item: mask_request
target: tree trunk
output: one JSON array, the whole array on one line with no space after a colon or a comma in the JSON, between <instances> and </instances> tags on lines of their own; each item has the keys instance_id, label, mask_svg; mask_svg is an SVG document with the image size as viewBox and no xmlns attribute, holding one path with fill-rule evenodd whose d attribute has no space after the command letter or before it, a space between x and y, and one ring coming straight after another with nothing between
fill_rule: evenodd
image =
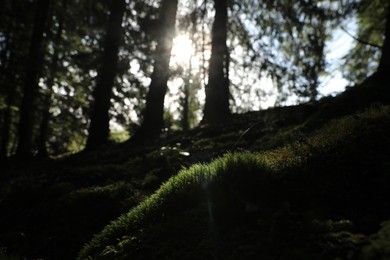
<instances>
[{"instance_id":1,"label":"tree trunk","mask_svg":"<svg viewBox=\"0 0 390 260\"><path fill-rule=\"evenodd\" d=\"M55 75L58 69L58 58L59 60L58 53L59 51L58 46L62 38L63 26L63 18L60 14L60 16L57 29L56 34L53 41L53 45L54 51L51 62L51 65L49 69L49 77L47 81L47 86L48 92L44 98L41 124L40 125L38 143L38 156L43 157L48 157L48 153L46 145L49 127L50 117L50 109L51 105L52 93L53 92L52 88L54 84Z\"/></svg>"},{"instance_id":2,"label":"tree trunk","mask_svg":"<svg viewBox=\"0 0 390 260\"><path fill-rule=\"evenodd\" d=\"M182 117L181 121L181 125L183 130L186 131L189 129L189 104L190 86L190 79L188 78L185 81L184 85L184 89L183 108ZM187 76L187 77L190 77L190 71ZM190 68L191 70L191 65Z\"/></svg>"},{"instance_id":3,"label":"tree trunk","mask_svg":"<svg viewBox=\"0 0 390 260\"><path fill-rule=\"evenodd\" d=\"M12 53L10 50L10 46L11 42L10 40L12 32L14 27L14 22L11 18L5 35L5 43L3 48L1 51L1 55L0 57L2 61L1 66L1 72L0 77L1 83L5 85L6 91L6 102L5 100L6 107L3 113L1 125L2 125L1 130L0 156L0 162L6 160L8 155L8 148L10 136L11 121L12 115L12 105L14 104L16 92L14 85L12 84L13 80L11 77L11 69Z\"/></svg>"},{"instance_id":4,"label":"tree trunk","mask_svg":"<svg viewBox=\"0 0 390 260\"><path fill-rule=\"evenodd\" d=\"M192 71L192 65L193 53L191 52L189 59L188 69L186 77L184 84L184 90L183 107L183 111L182 115L181 124L183 130L186 131L190 128L190 124L189 120L190 116L190 101L191 89L192 81L191 83ZM190 34L191 34L190 40L191 39L191 44L195 44L195 35L197 30L196 25L197 27L197 14L195 10L194 12L191 16L191 22L192 26ZM197 1L195 0L194 6L197 8Z\"/></svg>"},{"instance_id":5,"label":"tree trunk","mask_svg":"<svg viewBox=\"0 0 390 260\"><path fill-rule=\"evenodd\" d=\"M175 23L178 4L178 0L164 0L161 5L159 21L160 31L157 42L156 52L154 62L154 69L151 78L151 82L148 94L146 100L146 106L143 115L143 122L137 134L139 136L147 136L159 134L164 125L164 101L167 88L167 82L169 78L169 67L172 45L175 29Z\"/></svg>"},{"instance_id":6,"label":"tree trunk","mask_svg":"<svg viewBox=\"0 0 390 260\"><path fill-rule=\"evenodd\" d=\"M126 1L124 0L111 1L109 22L107 28L101 69L97 81L96 88L94 92L94 102L89 129L89 135L87 141L86 149L94 149L106 143L107 143L109 135L109 120L110 122L109 114L110 102L112 94L112 90L115 78L117 72L118 56L119 49L122 38L121 26L126 6Z\"/></svg>"},{"instance_id":7,"label":"tree trunk","mask_svg":"<svg viewBox=\"0 0 390 260\"><path fill-rule=\"evenodd\" d=\"M382 53L379 65L377 71L378 73L387 76L385 77L390 77L390 27L390 4L388 4L386 22L385 34L385 38L382 49Z\"/></svg>"},{"instance_id":8,"label":"tree trunk","mask_svg":"<svg viewBox=\"0 0 390 260\"><path fill-rule=\"evenodd\" d=\"M34 105L35 100L38 93L38 86L39 74L42 66L43 60L42 44L43 40L43 34L45 29L45 25L48 14L50 0L38 0L36 10L34 25L31 40L28 59L26 65L26 71L23 92L23 96L20 113L20 119L18 132L19 140L17 150L17 156L20 158L28 158L31 156L32 146L33 130L35 106Z\"/></svg>"},{"instance_id":9,"label":"tree trunk","mask_svg":"<svg viewBox=\"0 0 390 260\"><path fill-rule=\"evenodd\" d=\"M50 111L49 113L50 105L50 94L47 94L46 100L44 102L44 109L39 130L39 135L37 147L38 151L38 157L42 158L46 158L48 157L48 153L46 145L46 141L48 133L48 126L50 119Z\"/></svg>"},{"instance_id":10,"label":"tree trunk","mask_svg":"<svg viewBox=\"0 0 390 260\"><path fill-rule=\"evenodd\" d=\"M1 140L0 149L0 161L4 161L7 160L8 154L9 156L8 148L10 140L10 133L13 113L12 112L12 106L14 105L15 101L16 93L16 89L10 84L12 83L8 83L9 85L7 86L8 90L6 102L7 107L4 112L3 119L3 125L1 131L2 136ZM12 82L12 79L10 79L10 82Z\"/></svg>"},{"instance_id":11,"label":"tree trunk","mask_svg":"<svg viewBox=\"0 0 390 260\"><path fill-rule=\"evenodd\" d=\"M215 5L215 18L212 29L212 46L209 70L209 76L208 83L206 86L206 97L203 122L210 124L217 124L227 119L230 115L229 100L230 95L229 90L229 79L228 75L229 65L229 55L226 42L227 36L227 21L228 17L227 12L227 0L215 0L214 7Z\"/></svg>"}]
</instances>

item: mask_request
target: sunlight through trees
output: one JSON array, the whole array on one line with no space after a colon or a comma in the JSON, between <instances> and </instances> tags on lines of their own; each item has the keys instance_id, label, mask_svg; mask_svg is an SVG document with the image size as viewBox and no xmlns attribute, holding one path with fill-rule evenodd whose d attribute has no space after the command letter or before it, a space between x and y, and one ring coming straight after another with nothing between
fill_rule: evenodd
<instances>
[{"instance_id":1,"label":"sunlight through trees","mask_svg":"<svg viewBox=\"0 0 390 260\"><path fill-rule=\"evenodd\" d=\"M203 122L225 121L230 112L243 112L281 105L288 105L317 100L327 81L331 85L359 82L376 71L378 64L388 61L384 45L388 1L325 0L312 2L254 1L228 1L224 9L226 14L223 23L219 9L222 3L202 0L188 1L125 1L118 35L109 32L108 26L115 12L106 1L57 1L35 0L25 4L8 0L3 3L0 22L1 80L0 102L1 116L1 159L17 154L22 157L39 154L59 154L83 149L86 143L93 148L108 142L110 132L127 131L132 133L168 131L182 129L187 130ZM330 39L339 28L344 28L344 36L352 39L352 50L339 60L328 59ZM348 32L345 22L356 21L356 31ZM103 84L107 90L99 94ZM380 65L380 70L388 65Z\"/></svg>"}]
</instances>

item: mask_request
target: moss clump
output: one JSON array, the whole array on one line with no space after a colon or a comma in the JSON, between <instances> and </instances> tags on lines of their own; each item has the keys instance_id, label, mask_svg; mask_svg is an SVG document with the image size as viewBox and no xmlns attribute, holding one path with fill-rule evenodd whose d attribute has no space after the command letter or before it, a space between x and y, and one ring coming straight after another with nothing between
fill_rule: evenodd
<instances>
[{"instance_id":1,"label":"moss clump","mask_svg":"<svg viewBox=\"0 0 390 260\"><path fill-rule=\"evenodd\" d=\"M210 192L225 183L233 183L234 178L243 174L252 174L257 175L257 179L261 174L261 169L263 168L263 177L269 177L257 155L248 153L238 153L236 154L228 154L208 165L204 164L198 164L193 166L188 169L183 169L178 175L173 177L163 184L158 191L127 214L122 216L104 229L102 233L96 236L92 242L86 246L79 258L83 258L91 252L97 252L102 245L107 245L113 242L115 243L116 239L125 236L130 232L137 232L150 221L161 221L165 218L191 208L201 203ZM115 247L109 247L114 251ZM242 180L246 178L238 178ZM260 173L254 174L260 171Z\"/></svg>"}]
</instances>

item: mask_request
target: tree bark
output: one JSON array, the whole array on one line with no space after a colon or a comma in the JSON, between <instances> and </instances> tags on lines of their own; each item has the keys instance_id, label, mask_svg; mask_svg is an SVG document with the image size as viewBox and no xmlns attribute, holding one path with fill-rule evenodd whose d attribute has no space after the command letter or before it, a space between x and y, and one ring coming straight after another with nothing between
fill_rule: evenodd
<instances>
[{"instance_id":1,"label":"tree bark","mask_svg":"<svg viewBox=\"0 0 390 260\"><path fill-rule=\"evenodd\" d=\"M43 105L42 117L39 131L38 146L38 156L43 157L48 157L48 153L46 145L47 138L49 130L49 125L51 114L50 116L50 111L53 88L55 77L55 73L56 75L58 69L59 55L59 51L58 46L62 38L63 26L63 18L60 14L60 16L57 29L56 34L53 41L53 45L54 51L51 62L51 65L49 69L49 77L47 81L47 90L48 92L44 98Z\"/></svg>"},{"instance_id":2,"label":"tree bark","mask_svg":"<svg viewBox=\"0 0 390 260\"><path fill-rule=\"evenodd\" d=\"M230 116L229 99L230 95L229 88L229 78L228 74L229 70L229 54L226 42L227 36L227 21L228 17L227 10L227 0L214 0L215 12L215 18L212 29L212 46L209 70L209 76L208 83L205 88L206 94L203 122L210 124L217 124L226 120Z\"/></svg>"},{"instance_id":3,"label":"tree bark","mask_svg":"<svg viewBox=\"0 0 390 260\"><path fill-rule=\"evenodd\" d=\"M184 96L183 101L183 109L181 123L182 129L185 131L189 130L190 126L190 101L191 89L192 81L191 83L192 69L192 65L193 53L191 52L189 59L188 68L186 78L184 84L184 88L183 92ZM190 34L191 35L190 39L192 44L195 44L195 36L197 28L197 13L198 12L194 11L191 16L191 24L192 26ZM195 0L194 6L197 8L197 1Z\"/></svg>"},{"instance_id":4,"label":"tree bark","mask_svg":"<svg viewBox=\"0 0 390 260\"><path fill-rule=\"evenodd\" d=\"M35 107L34 105L36 97L38 93L38 85L39 75L43 61L43 57L42 44L44 31L49 9L50 0L38 0L37 4L33 31L32 33L28 59L26 65L26 70L20 116L20 120L18 130L19 140L17 150L17 157L24 159L31 157L32 147L32 143L34 123L34 117Z\"/></svg>"},{"instance_id":5,"label":"tree bark","mask_svg":"<svg viewBox=\"0 0 390 260\"><path fill-rule=\"evenodd\" d=\"M146 100L146 106L143 115L143 122L137 133L137 136L149 136L159 134L164 125L164 101L167 90L167 82L169 78L169 66L173 40L175 29L176 14L178 5L178 0L164 0L160 8L159 24L160 28L160 32L157 39L157 44L154 62L154 69L151 78L151 82Z\"/></svg>"},{"instance_id":6,"label":"tree bark","mask_svg":"<svg viewBox=\"0 0 390 260\"><path fill-rule=\"evenodd\" d=\"M0 79L6 90L6 99L5 101L6 107L3 112L1 126L2 124L1 131L0 156L0 161L7 161L8 152L8 148L10 136L11 121L12 115L12 110L11 108L14 103L15 99L15 89L12 83L13 79L11 79L11 69L12 51L10 51L10 46L11 42L12 32L14 28L14 22L11 17L5 36L5 43L1 52L0 57L2 61L1 66L1 70ZM9 58L6 57L9 56Z\"/></svg>"},{"instance_id":7,"label":"tree bark","mask_svg":"<svg viewBox=\"0 0 390 260\"><path fill-rule=\"evenodd\" d=\"M185 80L184 87L183 108L181 123L182 130L187 131L189 128L189 109L190 83L190 79L188 78ZM187 77L190 77L190 71L187 76ZM188 68L191 69L191 66Z\"/></svg>"},{"instance_id":8,"label":"tree bark","mask_svg":"<svg viewBox=\"0 0 390 260\"><path fill-rule=\"evenodd\" d=\"M390 4L388 4L386 21L385 36L385 37L382 49L382 53L379 65L377 71L378 73L387 76L385 77L390 77Z\"/></svg>"},{"instance_id":9,"label":"tree bark","mask_svg":"<svg viewBox=\"0 0 390 260\"><path fill-rule=\"evenodd\" d=\"M102 63L94 93L94 102L89 129L89 135L87 140L86 149L94 149L108 142L109 132L109 110L111 103L112 89L117 71L119 47L122 40L121 24L122 24L123 17L126 7L126 0L116 0L111 2L109 22L107 27L104 48Z\"/></svg>"},{"instance_id":10,"label":"tree bark","mask_svg":"<svg viewBox=\"0 0 390 260\"><path fill-rule=\"evenodd\" d=\"M0 161L4 161L7 160L8 154L9 156L8 148L10 141L10 133L13 113L12 112L12 107L15 102L16 90L9 85L7 86L8 90L7 97L6 101L7 107L4 112L3 119L2 135L0 149Z\"/></svg>"}]
</instances>

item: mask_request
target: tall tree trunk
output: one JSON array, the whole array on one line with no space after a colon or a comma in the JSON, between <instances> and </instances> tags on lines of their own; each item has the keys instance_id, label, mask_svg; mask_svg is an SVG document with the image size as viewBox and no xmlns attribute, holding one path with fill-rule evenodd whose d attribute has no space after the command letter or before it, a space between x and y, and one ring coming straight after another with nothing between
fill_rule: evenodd
<instances>
[{"instance_id":1,"label":"tall tree trunk","mask_svg":"<svg viewBox=\"0 0 390 260\"><path fill-rule=\"evenodd\" d=\"M17 151L17 156L20 158L27 158L31 156L32 146L33 130L35 106L34 105L35 100L38 93L38 80L43 61L43 53L42 49L43 35L45 29L45 25L48 14L50 0L38 0L36 10L34 25L31 40L28 59L26 65L26 72L23 93L23 97L21 107L19 127L18 131L19 139Z\"/></svg>"},{"instance_id":2,"label":"tall tree trunk","mask_svg":"<svg viewBox=\"0 0 390 260\"><path fill-rule=\"evenodd\" d=\"M187 131L189 128L189 105L190 87L190 80L189 78L185 80L184 87L184 88L183 109L181 121L181 126L184 131ZM187 77L190 77L190 73L188 73ZM191 66L188 68L191 69Z\"/></svg>"},{"instance_id":3,"label":"tall tree trunk","mask_svg":"<svg viewBox=\"0 0 390 260\"><path fill-rule=\"evenodd\" d=\"M48 132L48 127L50 119L50 104L51 96L48 92L46 98L45 96L44 105L44 109L42 115L41 123L39 129L39 134L37 147L38 151L38 157L42 158L46 158L48 157L48 153L46 145L46 143Z\"/></svg>"},{"instance_id":4,"label":"tall tree trunk","mask_svg":"<svg viewBox=\"0 0 390 260\"><path fill-rule=\"evenodd\" d=\"M385 77L390 77L390 4L388 4L386 22L385 34L385 38L382 49L382 53L378 69L377 70L378 73L387 76Z\"/></svg>"},{"instance_id":5,"label":"tall tree trunk","mask_svg":"<svg viewBox=\"0 0 390 260\"><path fill-rule=\"evenodd\" d=\"M143 122L137 134L139 136L147 136L159 134L164 125L164 101L167 90L167 83L169 76L169 66L175 27L176 14L178 5L178 0L163 0L160 9L159 23L160 31L157 42L156 52L154 62L154 69L151 78L151 82L148 94L146 100L146 106L143 115Z\"/></svg>"},{"instance_id":6,"label":"tall tree trunk","mask_svg":"<svg viewBox=\"0 0 390 260\"><path fill-rule=\"evenodd\" d=\"M59 51L58 46L62 38L63 26L63 18L60 14L60 16L56 33L54 37L53 44L54 52L52 56L51 65L49 71L49 77L47 83L48 92L44 98L44 102L43 107L41 124L40 125L38 143L38 156L43 157L48 157L48 153L46 145L49 127L50 117L50 109L51 105L52 93L53 92L52 88L54 84L55 75L58 69L58 58L59 60L58 53Z\"/></svg>"},{"instance_id":7,"label":"tall tree trunk","mask_svg":"<svg viewBox=\"0 0 390 260\"><path fill-rule=\"evenodd\" d=\"M11 83L7 83L10 85L7 86L8 90L7 97L6 101L7 107L4 112L3 119L3 125L1 131L2 136L1 140L0 149L0 161L4 161L7 160L7 157L9 153L8 148L10 140L10 134L12 119L12 107L15 102L16 93L16 89L11 85ZM10 82L13 80L11 79L10 78Z\"/></svg>"},{"instance_id":8,"label":"tall tree trunk","mask_svg":"<svg viewBox=\"0 0 390 260\"><path fill-rule=\"evenodd\" d=\"M11 71L12 51L10 51L10 48L12 33L14 26L14 22L11 17L5 36L5 43L1 51L0 58L2 62L1 65L0 81L4 86L6 90L6 102L5 100L6 107L3 112L1 126L2 124L1 131L0 156L0 161L6 161L8 154L8 148L10 136L11 121L12 115L12 106L14 103L16 92L15 88L12 83L13 79L11 77Z\"/></svg>"},{"instance_id":9,"label":"tall tree trunk","mask_svg":"<svg viewBox=\"0 0 390 260\"><path fill-rule=\"evenodd\" d=\"M212 47L209 68L209 76L208 83L206 86L206 97L203 121L209 124L217 124L227 119L230 115L229 100L230 95L229 90L229 79L228 75L229 69L229 55L226 42L227 36L227 21L228 17L227 10L227 0L214 0L215 12L215 18L212 29Z\"/></svg>"},{"instance_id":10,"label":"tall tree trunk","mask_svg":"<svg viewBox=\"0 0 390 260\"><path fill-rule=\"evenodd\" d=\"M190 127L189 117L190 111L190 101L191 89L192 81L191 83L192 69L192 65L193 53L191 52L189 59L189 61L187 73L186 78L184 84L183 110L181 122L182 130L187 131ZM191 37L190 37L192 45L193 44L195 44L195 36L197 29L197 4L198 6L197 0L195 0L194 4L195 8L195 10L191 15L191 21L192 27L190 33Z\"/></svg>"},{"instance_id":11,"label":"tall tree trunk","mask_svg":"<svg viewBox=\"0 0 390 260\"><path fill-rule=\"evenodd\" d=\"M109 22L107 26L102 64L97 81L96 88L94 92L94 102L89 129L89 135L87 141L86 149L94 149L106 143L107 143L109 135L109 115L110 101L112 94L112 90L115 78L117 72L118 56L119 49L122 38L121 26L125 9L126 9L126 0L116 0L111 2Z\"/></svg>"},{"instance_id":12,"label":"tall tree trunk","mask_svg":"<svg viewBox=\"0 0 390 260\"><path fill-rule=\"evenodd\" d=\"M206 63L206 59L205 55L206 51L206 40L205 23L206 23L205 19L207 10L207 5L206 7L207 0L203 0L200 10L201 16L201 21L202 27L201 25L202 39L201 51L202 53L202 64L201 68L202 74L202 81L205 86L206 84L207 74Z\"/></svg>"}]
</instances>

